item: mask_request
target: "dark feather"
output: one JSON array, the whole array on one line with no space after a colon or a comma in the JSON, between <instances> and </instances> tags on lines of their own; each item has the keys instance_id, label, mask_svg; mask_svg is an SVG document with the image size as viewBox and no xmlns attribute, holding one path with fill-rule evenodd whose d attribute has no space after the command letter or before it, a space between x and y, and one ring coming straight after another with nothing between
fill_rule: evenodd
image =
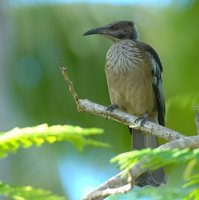
<instances>
[{"instance_id":1,"label":"dark feather","mask_svg":"<svg viewBox=\"0 0 199 200\"><path fill-rule=\"evenodd\" d=\"M164 126L165 124L165 119L164 121L165 115L165 103L164 94L162 86L162 79L161 74L163 70L163 68L158 54L152 47L145 43L141 42L140 41L140 46L146 51L147 51L151 59L152 64L153 68L152 70L153 82L153 87L155 95L157 100L158 112L158 118L159 124Z\"/></svg>"}]
</instances>

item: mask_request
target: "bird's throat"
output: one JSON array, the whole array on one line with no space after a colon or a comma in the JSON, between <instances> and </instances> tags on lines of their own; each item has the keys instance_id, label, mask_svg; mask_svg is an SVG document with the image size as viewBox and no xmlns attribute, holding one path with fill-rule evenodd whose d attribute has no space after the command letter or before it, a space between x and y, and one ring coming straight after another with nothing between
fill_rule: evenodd
<instances>
[{"instance_id":1,"label":"bird's throat","mask_svg":"<svg viewBox=\"0 0 199 200\"><path fill-rule=\"evenodd\" d=\"M128 71L134 72L137 68L138 69L139 64L142 60L142 54L140 50L137 46L136 42L135 42L131 40L123 40L116 42L111 46L106 55L106 67L108 67L110 69L115 71L115 73L124 73Z\"/></svg>"}]
</instances>

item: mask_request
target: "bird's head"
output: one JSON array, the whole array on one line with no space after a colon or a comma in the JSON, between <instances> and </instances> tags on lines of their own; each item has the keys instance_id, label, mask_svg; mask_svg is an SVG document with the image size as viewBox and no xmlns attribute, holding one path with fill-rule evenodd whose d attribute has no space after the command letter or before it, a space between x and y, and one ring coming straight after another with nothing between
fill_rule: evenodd
<instances>
[{"instance_id":1,"label":"bird's head","mask_svg":"<svg viewBox=\"0 0 199 200\"><path fill-rule=\"evenodd\" d=\"M102 27L94 28L89 30L83 34L84 36L88 35L97 34L105 35L106 36L114 41L122 40L127 39L137 40L138 36L134 22L130 21L118 21L120 22L115 22L104 26Z\"/></svg>"}]
</instances>

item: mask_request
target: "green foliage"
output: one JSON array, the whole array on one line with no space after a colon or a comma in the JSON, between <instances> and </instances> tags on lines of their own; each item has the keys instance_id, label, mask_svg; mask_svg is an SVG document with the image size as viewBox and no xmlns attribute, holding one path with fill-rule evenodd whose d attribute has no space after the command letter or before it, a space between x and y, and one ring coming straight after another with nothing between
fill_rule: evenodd
<instances>
[{"instance_id":1,"label":"green foliage","mask_svg":"<svg viewBox=\"0 0 199 200\"><path fill-rule=\"evenodd\" d=\"M118 162L122 171L123 169L126 174L139 160L143 158L147 159L147 163L146 163L141 167L146 168L153 170L165 165L172 164L176 164L178 165L186 163L187 167L184 174L187 174L188 177L183 187L188 190L183 190L176 187L170 187L166 188L166 192L172 197L168 199L181 199L188 200L192 199L197 200L199 199L199 173L194 175L190 176L193 170L199 166L199 149L189 150L191 149L143 149L143 150L127 152L119 155L113 158L110 162ZM145 196L148 192L152 196L154 191L149 188L144 191L136 191L134 195L141 196ZM156 196L152 199L164 199L165 196L163 194L165 189L163 186L162 191L160 196L156 194Z\"/></svg>"},{"instance_id":2,"label":"green foliage","mask_svg":"<svg viewBox=\"0 0 199 200\"><path fill-rule=\"evenodd\" d=\"M76 126L65 125L61 126L62 125L55 125L50 127L49 128L47 124L43 124L35 127L21 128L14 128L14 129L0 135L0 157L3 157L7 155L7 153L12 152L16 152L20 147L29 148L33 145L40 146L45 142L49 143L51 144L55 142L66 141L73 143L77 148L81 149L86 145L91 145L103 147L107 147L108 145L104 143L96 141L97 140L88 139L87 136L90 136L103 133L103 129L91 128L83 128Z\"/></svg>"},{"instance_id":3,"label":"green foliage","mask_svg":"<svg viewBox=\"0 0 199 200\"><path fill-rule=\"evenodd\" d=\"M109 198L109 200L119 200L134 199L138 200L138 199L157 200L182 200L184 196L186 196L188 192L187 190L184 190L180 187L172 186L168 186L156 188L150 187L146 187L143 189L134 188L132 191L126 194L116 195L112 197Z\"/></svg>"},{"instance_id":4,"label":"green foliage","mask_svg":"<svg viewBox=\"0 0 199 200\"><path fill-rule=\"evenodd\" d=\"M190 200L194 199L195 200L199 200L199 173L198 173L196 174L195 174L189 177L186 184L184 184L184 186L185 188L190 187L192 187L192 191L183 199L186 200Z\"/></svg>"},{"instance_id":5,"label":"green foliage","mask_svg":"<svg viewBox=\"0 0 199 200\"><path fill-rule=\"evenodd\" d=\"M29 148L33 145L38 147L46 142L50 144L57 142L65 141L73 143L78 149L82 149L85 145L89 145L103 147L107 147L108 145L104 143L93 140L86 137L104 133L102 129L94 128L82 128L78 126L65 125L61 126L61 125L48 126L47 124L37 126L33 127L21 128L15 128L5 133L1 133L0 138L0 158L5 157L8 153L12 152L16 152L20 147ZM33 189L31 186L21 187L10 186L10 185L0 182L0 194L6 197L16 200L41 200L39 199L46 200L64 200L64 198L53 195L51 192L38 189Z\"/></svg>"},{"instance_id":6,"label":"green foliage","mask_svg":"<svg viewBox=\"0 0 199 200\"><path fill-rule=\"evenodd\" d=\"M128 153L123 153L115 157L110 161L113 162L117 162L120 164L120 168L126 172L134 166L138 161L144 157L148 159L148 162L142 167L147 168L154 169L173 163L178 164L185 163L189 162L193 160L197 160L199 164L199 149L192 150L186 149L143 149L143 150L127 152Z\"/></svg>"},{"instance_id":7,"label":"green foliage","mask_svg":"<svg viewBox=\"0 0 199 200\"><path fill-rule=\"evenodd\" d=\"M9 185L2 182L0 182L0 195L4 195L3 196L13 200L66 200L66 198L60 196L54 195L49 191L39 189L35 189L30 186L18 187Z\"/></svg>"}]
</instances>

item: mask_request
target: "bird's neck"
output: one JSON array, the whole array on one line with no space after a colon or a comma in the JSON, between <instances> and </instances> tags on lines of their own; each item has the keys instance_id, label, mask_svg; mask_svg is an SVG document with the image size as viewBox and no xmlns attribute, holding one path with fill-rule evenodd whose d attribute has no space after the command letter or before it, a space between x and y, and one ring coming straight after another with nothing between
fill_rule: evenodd
<instances>
[{"instance_id":1,"label":"bird's neck","mask_svg":"<svg viewBox=\"0 0 199 200\"><path fill-rule=\"evenodd\" d=\"M116 42L111 46L106 55L106 67L110 69L115 71L115 73L124 73L130 71L134 71L138 68L139 64L142 60L142 55L141 51L138 47L137 42L132 40L127 39L125 40L121 40Z\"/></svg>"}]
</instances>

